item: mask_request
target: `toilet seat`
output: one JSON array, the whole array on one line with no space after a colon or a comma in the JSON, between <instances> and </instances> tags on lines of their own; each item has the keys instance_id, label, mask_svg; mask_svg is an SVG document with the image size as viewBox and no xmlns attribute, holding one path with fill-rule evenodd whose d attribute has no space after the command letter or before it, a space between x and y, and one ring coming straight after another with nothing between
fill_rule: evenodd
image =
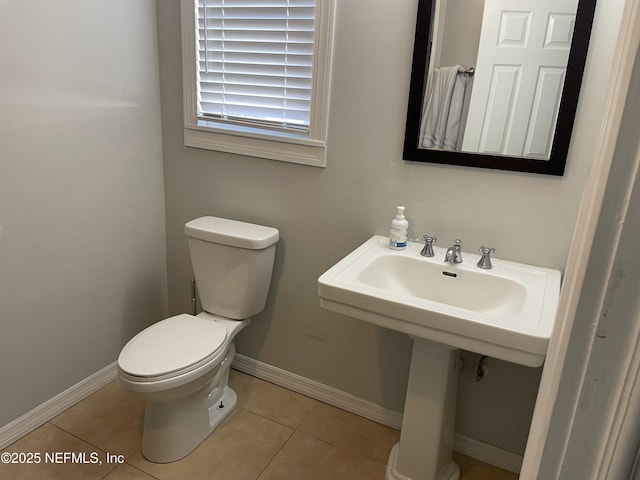
<instances>
[{"instance_id":1,"label":"toilet seat","mask_svg":"<svg viewBox=\"0 0 640 480\"><path fill-rule=\"evenodd\" d=\"M211 320L186 314L182 314L162 320L139 333L125 345L118 359L118 365L122 373L141 382L148 382L162 380L182 375L198 368L210 362L223 352L227 333L225 326Z\"/></svg>"}]
</instances>

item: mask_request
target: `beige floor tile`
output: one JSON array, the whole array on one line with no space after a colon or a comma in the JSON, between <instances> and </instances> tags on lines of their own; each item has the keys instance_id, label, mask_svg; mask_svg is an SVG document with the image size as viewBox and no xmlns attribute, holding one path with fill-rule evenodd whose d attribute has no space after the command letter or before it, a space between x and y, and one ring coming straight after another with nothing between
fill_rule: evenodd
<instances>
[{"instance_id":1,"label":"beige floor tile","mask_svg":"<svg viewBox=\"0 0 640 480\"><path fill-rule=\"evenodd\" d=\"M453 459L459 466L461 473L461 480L518 480L518 475L514 473L506 471L492 465L487 464L473 458L454 452Z\"/></svg>"},{"instance_id":2,"label":"beige floor tile","mask_svg":"<svg viewBox=\"0 0 640 480\"><path fill-rule=\"evenodd\" d=\"M384 480L386 466L324 442L312 436L296 431L292 437L260 476L257 480Z\"/></svg>"},{"instance_id":3,"label":"beige floor tile","mask_svg":"<svg viewBox=\"0 0 640 480\"><path fill-rule=\"evenodd\" d=\"M105 451L115 454L128 456L140 447L145 402L131 395L118 384L117 379L53 419L51 423Z\"/></svg>"},{"instance_id":4,"label":"beige floor tile","mask_svg":"<svg viewBox=\"0 0 640 480\"><path fill-rule=\"evenodd\" d=\"M101 479L118 465L106 463L106 453L84 442L51 424L47 423L24 437L4 450L3 452L30 454L32 459L39 454L40 462L36 464L12 464L0 463L0 478L15 480L86 480ZM74 457L63 458L65 453L74 455Z\"/></svg>"},{"instance_id":5,"label":"beige floor tile","mask_svg":"<svg viewBox=\"0 0 640 480\"><path fill-rule=\"evenodd\" d=\"M364 418L325 404L319 403L309 414L298 429L325 441L354 453L365 456L379 463L386 464L393 445L399 441L401 432Z\"/></svg>"},{"instance_id":6,"label":"beige floor tile","mask_svg":"<svg viewBox=\"0 0 640 480\"><path fill-rule=\"evenodd\" d=\"M164 465L147 462L139 451L145 402L132 396L115 381L105 387L7 448L5 452L40 453L41 463L28 465L0 464L0 479L23 480L94 480L180 480L184 479L247 480L383 480L389 450L399 439L400 432L233 370L229 381L240 397L238 408L205 442L186 458L180 461ZM518 480L518 475L454 452L454 459L461 468L461 480ZM61 452L84 453L87 463L94 458L102 464L53 463L45 457L45 452ZM128 456L127 464L119 465L106 463L106 452Z\"/></svg>"},{"instance_id":7,"label":"beige floor tile","mask_svg":"<svg viewBox=\"0 0 640 480\"><path fill-rule=\"evenodd\" d=\"M236 409L200 446L184 459L168 464L156 464L146 461L138 451L126 461L130 464L162 480L204 479L227 480L254 480L282 447L292 434L292 429L242 409Z\"/></svg>"},{"instance_id":8,"label":"beige floor tile","mask_svg":"<svg viewBox=\"0 0 640 480\"><path fill-rule=\"evenodd\" d=\"M143 472L142 471L127 464L123 464L119 466L103 480L155 480L155 478Z\"/></svg>"},{"instance_id":9,"label":"beige floor tile","mask_svg":"<svg viewBox=\"0 0 640 480\"><path fill-rule=\"evenodd\" d=\"M238 406L257 414L268 418L281 424L295 428L300 425L306 416L318 402L310 398L237 371L231 369L230 378L230 385L238 395Z\"/></svg>"}]
</instances>

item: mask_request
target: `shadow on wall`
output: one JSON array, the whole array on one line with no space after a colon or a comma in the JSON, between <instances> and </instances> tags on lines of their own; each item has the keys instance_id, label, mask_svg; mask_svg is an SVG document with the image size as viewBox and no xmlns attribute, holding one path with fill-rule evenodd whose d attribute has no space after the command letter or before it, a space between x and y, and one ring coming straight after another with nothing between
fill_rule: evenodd
<instances>
[{"instance_id":1,"label":"shadow on wall","mask_svg":"<svg viewBox=\"0 0 640 480\"><path fill-rule=\"evenodd\" d=\"M286 242L280 233L280 237L276 245L274 263L271 281L264 310L252 318L251 324L246 328L240 331L236 338L236 347L242 344L244 338L251 342L253 347L257 347L257 352L261 351L270 329L274 314L276 301L283 273L286 253ZM197 309L198 312L203 311L201 306L198 302ZM246 331L251 331L250 335ZM243 354L241 350L237 352ZM256 358L259 360L259 354ZM254 341L259 338L258 342Z\"/></svg>"},{"instance_id":2,"label":"shadow on wall","mask_svg":"<svg viewBox=\"0 0 640 480\"><path fill-rule=\"evenodd\" d=\"M122 303L123 307L120 326L120 349L134 336L149 326L168 317L168 308L165 294L167 286L162 272L146 271L141 273L122 289L126 292Z\"/></svg>"},{"instance_id":3,"label":"shadow on wall","mask_svg":"<svg viewBox=\"0 0 640 480\"><path fill-rule=\"evenodd\" d=\"M378 384L381 388L379 392L380 401L380 405L386 406L397 405L399 396L405 398L408 382L413 345L413 340L407 335L378 327L376 333L378 349L378 361L377 370L379 379ZM399 376L396 367L401 360L407 366L403 371L402 379ZM402 385L402 391L399 392L382 386L396 385L396 389ZM389 368L392 364L395 368Z\"/></svg>"}]
</instances>

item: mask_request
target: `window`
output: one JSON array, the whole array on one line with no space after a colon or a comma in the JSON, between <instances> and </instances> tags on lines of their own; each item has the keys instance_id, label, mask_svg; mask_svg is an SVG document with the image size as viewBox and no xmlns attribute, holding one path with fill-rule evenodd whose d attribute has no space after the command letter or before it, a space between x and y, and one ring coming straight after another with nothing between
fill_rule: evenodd
<instances>
[{"instance_id":1,"label":"window","mask_svg":"<svg viewBox=\"0 0 640 480\"><path fill-rule=\"evenodd\" d=\"M333 24L333 0L182 0L183 74L184 106L184 145L317 166L325 166L329 83Z\"/></svg>"}]
</instances>

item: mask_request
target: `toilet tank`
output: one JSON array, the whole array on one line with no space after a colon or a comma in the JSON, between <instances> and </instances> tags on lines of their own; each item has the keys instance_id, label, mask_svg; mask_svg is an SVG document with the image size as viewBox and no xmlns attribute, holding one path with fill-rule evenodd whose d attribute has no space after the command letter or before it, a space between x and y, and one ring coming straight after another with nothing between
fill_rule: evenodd
<instances>
[{"instance_id":1,"label":"toilet tank","mask_svg":"<svg viewBox=\"0 0 640 480\"><path fill-rule=\"evenodd\" d=\"M264 309L271 280L275 253L275 245L279 238L279 231L275 228L252 224L223 218L206 216L188 222L185 227L193 270L200 302L205 311L228 318L242 320L258 313Z\"/></svg>"}]
</instances>

